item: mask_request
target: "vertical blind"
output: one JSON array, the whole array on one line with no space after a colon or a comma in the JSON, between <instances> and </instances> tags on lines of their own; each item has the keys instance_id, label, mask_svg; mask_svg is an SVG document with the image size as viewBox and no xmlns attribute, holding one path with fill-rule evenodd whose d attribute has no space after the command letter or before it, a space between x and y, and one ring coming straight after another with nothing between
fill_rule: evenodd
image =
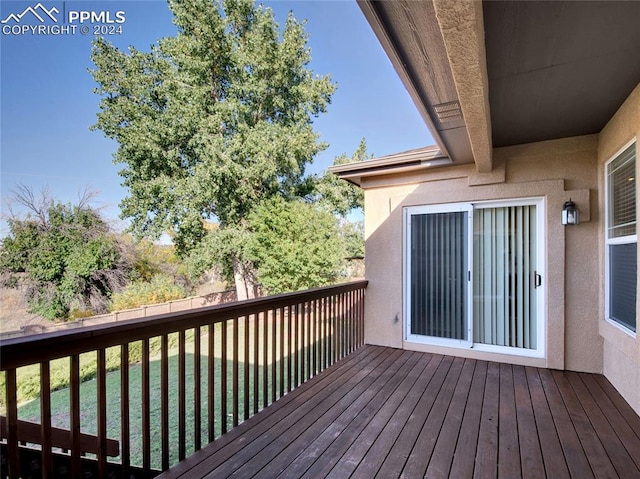
<instances>
[{"instance_id":1,"label":"vertical blind","mask_svg":"<svg viewBox=\"0 0 640 479\"><path fill-rule=\"evenodd\" d=\"M467 212L447 212L441 213L413 215L411 221L410 296L411 306L410 325L411 334L467 340L466 301L468 261L467 254Z\"/></svg>"},{"instance_id":2,"label":"vertical blind","mask_svg":"<svg viewBox=\"0 0 640 479\"><path fill-rule=\"evenodd\" d=\"M484 344L532 349L537 349L537 306L535 284L535 279L537 225L535 205L475 209L474 213L474 234L473 238L474 270L473 308L474 334L474 342Z\"/></svg>"}]
</instances>

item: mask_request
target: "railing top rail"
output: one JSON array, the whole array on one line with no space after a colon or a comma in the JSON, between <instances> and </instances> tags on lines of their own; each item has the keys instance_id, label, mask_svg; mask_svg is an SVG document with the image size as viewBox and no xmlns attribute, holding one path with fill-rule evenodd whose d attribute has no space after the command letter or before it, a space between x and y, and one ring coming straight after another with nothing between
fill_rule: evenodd
<instances>
[{"instance_id":1,"label":"railing top rail","mask_svg":"<svg viewBox=\"0 0 640 479\"><path fill-rule=\"evenodd\" d=\"M3 340L0 346L0 371L100 349L224 321L231 318L245 316L286 306L299 304L334 295L366 288L368 281L359 280L342 284L224 304L198 308L190 310L163 314L125 321L84 327L76 329L34 335Z\"/></svg>"}]
</instances>

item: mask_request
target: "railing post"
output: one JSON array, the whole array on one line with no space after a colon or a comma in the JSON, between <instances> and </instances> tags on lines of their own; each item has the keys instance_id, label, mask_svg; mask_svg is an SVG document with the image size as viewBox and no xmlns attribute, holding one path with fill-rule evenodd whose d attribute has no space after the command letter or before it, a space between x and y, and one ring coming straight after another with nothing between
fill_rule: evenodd
<instances>
[{"instance_id":1,"label":"railing post","mask_svg":"<svg viewBox=\"0 0 640 479\"><path fill-rule=\"evenodd\" d=\"M227 432L227 402L228 398L227 389L227 349L228 345L227 340L227 321L223 321L221 325L222 329L221 340L221 413L221 433L224 434Z\"/></svg>"},{"instance_id":2,"label":"railing post","mask_svg":"<svg viewBox=\"0 0 640 479\"><path fill-rule=\"evenodd\" d=\"M98 419L97 424L98 448L98 473L99 477L107 477L107 401L106 378L106 353L104 348L97 350L97 370L96 374L97 400L97 413Z\"/></svg>"},{"instance_id":3,"label":"railing post","mask_svg":"<svg viewBox=\"0 0 640 479\"><path fill-rule=\"evenodd\" d=\"M194 391L193 389L194 396L194 450L197 451L201 449L201 431L202 427L201 420L201 329L199 326L194 329Z\"/></svg>"},{"instance_id":4,"label":"railing post","mask_svg":"<svg viewBox=\"0 0 640 479\"><path fill-rule=\"evenodd\" d=\"M186 343L186 338L185 329L181 329L178 333L178 418L178 430L179 440L178 449L179 453L178 456L180 461L186 458Z\"/></svg>"},{"instance_id":5,"label":"railing post","mask_svg":"<svg viewBox=\"0 0 640 479\"><path fill-rule=\"evenodd\" d=\"M7 414L7 429L6 433L7 437L8 459L8 469L9 479L16 479L20 478L18 431L17 396L17 386L16 369L10 369L6 371L6 392Z\"/></svg>"},{"instance_id":6,"label":"railing post","mask_svg":"<svg viewBox=\"0 0 640 479\"><path fill-rule=\"evenodd\" d=\"M72 448L71 449L71 465L72 477L77 478L81 477L81 461L80 438L81 429L80 418L80 362L78 354L74 354L70 358L70 432Z\"/></svg>"},{"instance_id":7,"label":"railing post","mask_svg":"<svg viewBox=\"0 0 640 479\"><path fill-rule=\"evenodd\" d=\"M234 317L232 325L233 325L232 362L232 427L236 427L238 425L239 417L239 352L239 330L238 332L239 323L238 318Z\"/></svg>"},{"instance_id":8,"label":"railing post","mask_svg":"<svg viewBox=\"0 0 640 479\"><path fill-rule=\"evenodd\" d=\"M142 451L143 473L148 474L150 470L150 389L149 338L145 338L142 343L142 392L141 396L142 408Z\"/></svg>"},{"instance_id":9,"label":"railing post","mask_svg":"<svg viewBox=\"0 0 640 479\"><path fill-rule=\"evenodd\" d=\"M41 467L43 479L53 477L52 447L51 436L51 406L50 383L50 364L48 360L40 364L40 399L41 421L41 438L42 458Z\"/></svg>"},{"instance_id":10,"label":"railing post","mask_svg":"<svg viewBox=\"0 0 640 479\"><path fill-rule=\"evenodd\" d=\"M125 343L121 345L121 366L120 374L121 402L121 447L122 473L125 478L130 476L130 436L129 413L129 344Z\"/></svg>"},{"instance_id":11,"label":"railing post","mask_svg":"<svg viewBox=\"0 0 640 479\"><path fill-rule=\"evenodd\" d=\"M169 382L168 334L163 334L160 339L160 396L161 416L160 420L161 424L161 469L166 471L169 467L170 446L169 435Z\"/></svg>"},{"instance_id":12,"label":"railing post","mask_svg":"<svg viewBox=\"0 0 640 479\"><path fill-rule=\"evenodd\" d=\"M215 437L215 324L211 323L208 327L208 442L210 443L214 441Z\"/></svg>"},{"instance_id":13,"label":"railing post","mask_svg":"<svg viewBox=\"0 0 640 479\"><path fill-rule=\"evenodd\" d=\"M285 307L281 307L279 310L279 328L280 332L279 351L279 379L280 377L279 386L279 397L284 396L285 370L284 340L285 336L284 331L285 320L284 322Z\"/></svg>"}]
</instances>

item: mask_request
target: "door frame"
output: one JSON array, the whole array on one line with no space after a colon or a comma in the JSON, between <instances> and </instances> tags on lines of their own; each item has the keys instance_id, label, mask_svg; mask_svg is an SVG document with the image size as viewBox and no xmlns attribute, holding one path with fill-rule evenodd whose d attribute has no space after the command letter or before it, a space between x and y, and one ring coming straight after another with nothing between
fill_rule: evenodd
<instances>
[{"instance_id":1,"label":"door frame","mask_svg":"<svg viewBox=\"0 0 640 479\"><path fill-rule=\"evenodd\" d=\"M543 197L493 200L472 202L408 206L403 209L403 341L410 343L424 344L464 349L473 349L477 351L540 358L546 357L546 336L547 324L546 301L546 265L545 202ZM541 278L541 286L536 291L537 349L529 349L491 345L473 342L473 295L474 291L473 276L474 259L473 254L474 210L479 209L519 206L536 205L536 249L537 259L536 270ZM412 215L467 211L468 229L467 238L468 269L467 298L467 317L468 340L460 340L411 334L411 296L411 289L409 283L411 276L411 237L410 230Z\"/></svg>"}]
</instances>

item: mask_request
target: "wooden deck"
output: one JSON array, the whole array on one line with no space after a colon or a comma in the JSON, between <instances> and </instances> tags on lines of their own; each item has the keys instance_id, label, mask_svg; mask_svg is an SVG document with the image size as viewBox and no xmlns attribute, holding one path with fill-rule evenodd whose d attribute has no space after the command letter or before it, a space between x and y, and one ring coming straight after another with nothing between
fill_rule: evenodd
<instances>
[{"instance_id":1,"label":"wooden deck","mask_svg":"<svg viewBox=\"0 0 640 479\"><path fill-rule=\"evenodd\" d=\"M264 410L224 436L160 476L194 478L258 477L265 478L393 478L397 477L462 478L582 478L597 477L640 478L640 419L603 376L532 368L369 346L365 346Z\"/></svg>"}]
</instances>

